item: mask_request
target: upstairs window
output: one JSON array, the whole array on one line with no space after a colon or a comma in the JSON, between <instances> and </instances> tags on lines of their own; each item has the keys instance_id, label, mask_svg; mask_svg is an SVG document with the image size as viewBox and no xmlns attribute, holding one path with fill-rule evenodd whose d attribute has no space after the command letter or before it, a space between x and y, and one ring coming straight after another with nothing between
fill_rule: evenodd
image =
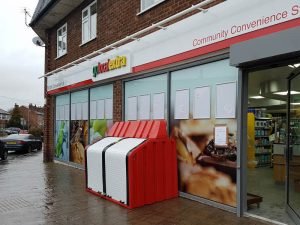
<instances>
[{"instance_id":1,"label":"upstairs window","mask_svg":"<svg viewBox=\"0 0 300 225\"><path fill-rule=\"evenodd\" d=\"M97 17L97 7L96 2L94 2L91 4L82 11L82 44L83 44L95 38L96 38L96 31L97 21L96 23Z\"/></svg>"},{"instance_id":2,"label":"upstairs window","mask_svg":"<svg viewBox=\"0 0 300 225\"><path fill-rule=\"evenodd\" d=\"M57 57L59 57L67 53L67 24L64 25L57 30Z\"/></svg>"},{"instance_id":3,"label":"upstairs window","mask_svg":"<svg viewBox=\"0 0 300 225\"><path fill-rule=\"evenodd\" d=\"M141 12L145 11L164 1L166 0L141 0Z\"/></svg>"}]
</instances>

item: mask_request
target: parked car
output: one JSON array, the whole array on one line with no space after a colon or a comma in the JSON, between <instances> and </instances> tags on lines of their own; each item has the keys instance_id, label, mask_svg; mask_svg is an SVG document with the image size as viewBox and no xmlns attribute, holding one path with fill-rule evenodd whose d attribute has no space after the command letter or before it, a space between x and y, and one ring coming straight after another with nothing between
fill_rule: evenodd
<instances>
[{"instance_id":1,"label":"parked car","mask_svg":"<svg viewBox=\"0 0 300 225\"><path fill-rule=\"evenodd\" d=\"M1 139L0 142L0 157L2 160L6 160L8 155L8 150L4 148L4 143Z\"/></svg>"},{"instance_id":2,"label":"parked car","mask_svg":"<svg viewBox=\"0 0 300 225\"><path fill-rule=\"evenodd\" d=\"M6 128L5 131L7 134L7 135L14 134L19 134L21 130L20 128L14 127L8 127L10 128Z\"/></svg>"},{"instance_id":3,"label":"parked car","mask_svg":"<svg viewBox=\"0 0 300 225\"><path fill-rule=\"evenodd\" d=\"M41 150L42 148L42 143L40 139L30 134L11 134L1 140L4 142L4 149L8 150L19 151L23 151L30 152L34 149Z\"/></svg>"}]
</instances>

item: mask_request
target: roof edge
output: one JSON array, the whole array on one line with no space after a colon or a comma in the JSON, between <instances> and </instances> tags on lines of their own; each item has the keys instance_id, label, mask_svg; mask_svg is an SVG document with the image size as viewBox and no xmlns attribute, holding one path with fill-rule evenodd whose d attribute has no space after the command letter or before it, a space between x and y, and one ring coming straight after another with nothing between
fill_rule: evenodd
<instances>
[{"instance_id":1,"label":"roof edge","mask_svg":"<svg viewBox=\"0 0 300 225\"><path fill-rule=\"evenodd\" d=\"M58 0L53 0L49 2L44 8L29 24L29 26L33 28L41 17L44 16L44 15L54 4L58 2Z\"/></svg>"}]
</instances>

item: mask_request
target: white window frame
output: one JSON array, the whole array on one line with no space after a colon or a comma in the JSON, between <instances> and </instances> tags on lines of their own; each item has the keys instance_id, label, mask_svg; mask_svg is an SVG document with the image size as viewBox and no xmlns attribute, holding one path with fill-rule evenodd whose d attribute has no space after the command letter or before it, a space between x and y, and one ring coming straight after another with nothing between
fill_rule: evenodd
<instances>
[{"instance_id":1,"label":"white window frame","mask_svg":"<svg viewBox=\"0 0 300 225\"><path fill-rule=\"evenodd\" d=\"M156 2L155 2L151 5L147 7L144 7L144 2L148 0L141 0L140 3L140 12L136 15L139 15L145 12L146 11L147 11L159 4L165 1L166 0L159 0Z\"/></svg>"},{"instance_id":2,"label":"white window frame","mask_svg":"<svg viewBox=\"0 0 300 225\"><path fill-rule=\"evenodd\" d=\"M81 45L82 45L96 38L97 36L97 1L94 1L85 8L82 10L81 19L82 37L82 41ZM93 36L91 33L92 29L91 28L91 8L95 3L96 5L96 14L95 33ZM83 25L86 21L88 24L88 35L87 40L84 40L84 32ZM87 15L84 19L83 17L83 14L86 10L87 11Z\"/></svg>"},{"instance_id":3,"label":"white window frame","mask_svg":"<svg viewBox=\"0 0 300 225\"><path fill-rule=\"evenodd\" d=\"M57 31L57 58L61 57L67 53L67 23L66 23L60 27ZM65 50L61 50L60 52L59 48L59 31L61 31L62 35L61 34L62 38L65 37L66 42L66 46ZM63 32L63 28L65 28L65 32Z\"/></svg>"}]
</instances>

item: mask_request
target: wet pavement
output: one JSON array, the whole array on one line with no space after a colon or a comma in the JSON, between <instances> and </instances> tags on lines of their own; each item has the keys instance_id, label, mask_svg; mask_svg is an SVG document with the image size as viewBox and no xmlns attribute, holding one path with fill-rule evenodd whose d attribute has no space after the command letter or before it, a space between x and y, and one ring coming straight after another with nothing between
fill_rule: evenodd
<instances>
[{"instance_id":1,"label":"wet pavement","mask_svg":"<svg viewBox=\"0 0 300 225\"><path fill-rule=\"evenodd\" d=\"M211 207L189 200L181 198L170 200L133 210L129 210L105 200L101 199L86 192L84 185L84 171L56 163L43 164L42 160L42 151L25 154L10 153L7 161L0 161L0 225L20 224L24 225L47 224L82 224L87 225L91 224L114 225L122 224L135 225L152 225L156 224L163 225L203 225L224 224L236 225L240 224L255 225L262 225L267 223L248 218L238 218L235 214L227 212Z\"/></svg>"}]
</instances>

